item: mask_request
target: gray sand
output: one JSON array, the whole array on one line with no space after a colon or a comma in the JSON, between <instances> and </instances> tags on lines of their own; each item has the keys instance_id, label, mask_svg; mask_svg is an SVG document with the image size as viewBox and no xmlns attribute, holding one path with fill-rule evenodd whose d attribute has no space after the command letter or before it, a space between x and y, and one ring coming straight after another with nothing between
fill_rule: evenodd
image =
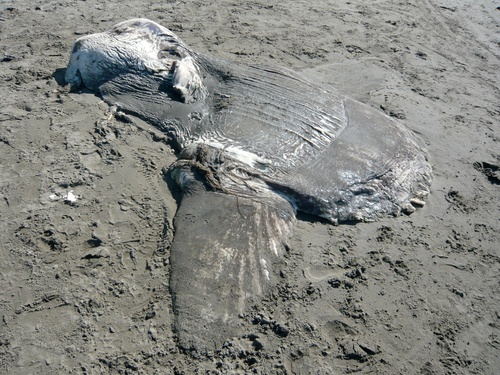
<instances>
[{"instance_id":1,"label":"gray sand","mask_svg":"<svg viewBox=\"0 0 500 375\"><path fill-rule=\"evenodd\" d=\"M376 373L381 374L497 374L500 368L499 238L500 198L500 77L499 0L323 1L161 1L68 1L0 1L0 220L0 373L12 374L130 374L237 373L286 374ZM169 255L177 192L169 189L161 170L176 159L161 133L137 118L112 116L107 105L91 93L68 93L68 87L60 86L72 43L78 36L104 30L121 20L147 16L173 30L195 50L235 61L282 66L301 72L311 80L337 87L340 91L400 119L426 141L435 176L426 206L411 215L351 226L334 226L301 216L284 260L275 268L280 280L273 293L240 317L248 336L235 338L214 353L181 353L175 343L168 281Z\"/></svg>"}]
</instances>

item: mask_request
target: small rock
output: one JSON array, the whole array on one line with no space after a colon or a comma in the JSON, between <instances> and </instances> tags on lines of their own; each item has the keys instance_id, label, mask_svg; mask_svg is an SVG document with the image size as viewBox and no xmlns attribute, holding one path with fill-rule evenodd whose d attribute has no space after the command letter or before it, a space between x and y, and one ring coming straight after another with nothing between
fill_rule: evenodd
<instances>
[{"instance_id":1,"label":"small rock","mask_svg":"<svg viewBox=\"0 0 500 375\"><path fill-rule=\"evenodd\" d=\"M289 334L289 330L287 327L280 324L277 324L274 329L274 332L281 337L287 337Z\"/></svg>"},{"instance_id":2,"label":"small rock","mask_svg":"<svg viewBox=\"0 0 500 375\"><path fill-rule=\"evenodd\" d=\"M248 334L243 337L250 339L248 340L253 341L254 341L260 337L256 334L250 333L252 334Z\"/></svg>"},{"instance_id":3,"label":"small rock","mask_svg":"<svg viewBox=\"0 0 500 375\"><path fill-rule=\"evenodd\" d=\"M85 255L83 255L81 259L93 259L104 258L108 258L110 257L110 253L108 248L106 247L96 247L87 252Z\"/></svg>"},{"instance_id":4,"label":"small rock","mask_svg":"<svg viewBox=\"0 0 500 375\"><path fill-rule=\"evenodd\" d=\"M342 283L339 279L335 278L331 279L327 282L334 288L338 288L340 287Z\"/></svg>"},{"instance_id":5,"label":"small rock","mask_svg":"<svg viewBox=\"0 0 500 375\"><path fill-rule=\"evenodd\" d=\"M346 281L348 280L344 281L344 286L346 289L350 289L354 287L354 283L350 281Z\"/></svg>"},{"instance_id":6,"label":"small rock","mask_svg":"<svg viewBox=\"0 0 500 375\"><path fill-rule=\"evenodd\" d=\"M124 123L131 124L133 124L133 121L131 117L120 111L117 111L115 114L115 118L120 121Z\"/></svg>"},{"instance_id":7,"label":"small rock","mask_svg":"<svg viewBox=\"0 0 500 375\"><path fill-rule=\"evenodd\" d=\"M306 290L306 292L309 296L310 295L314 293L316 289L315 288L311 283Z\"/></svg>"},{"instance_id":8,"label":"small rock","mask_svg":"<svg viewBox=\"0 0 500 375\"><path fill-rule=\"evenodd\" d=\"M258 351L264 348L264 344L259 340L254 340L252 344L252 345L256 351Z\"/></svg>"},{"instance_id":9,"label":"small rock","mask_svg":"<svg viewBox=\"0 0 500 375\"><path fill-rule=\"evenodd\" d=\"M102 245L103 243L102 239L98 238L97 236L93 235L91 239L87 240L87 243L92 247L98 247Z\"/></svg>"},{"instance_id":10,"label":"small rock","mask_svg":"<svg viewBox=\"0 0 500 375\"><path fill-rule=\"evenodd\" d=\"M87 29L77 28L74 32L75 35L83 35L88 34L88 30Z\"/></svg>"},{"instance_id":11,"label":"small rock","mask_svg":"<svg viewBox=\"0 0 500 375\"><path fill-rule=\"evenodd\" d=\"M257 315L252 319L252 323L254 324L258 324L261 323L262 319L262 316L261 315Z\"/></svg>"},{"instance_id":12,"label":"small rock","mask_svg":"<svg viewBox=\"0 0 500 375\"><path fill-rule=\"evenodd\" d=\"M426 203L422 200L417 198L412 198L411 200L410 198L410 203L414 206L419 207L423 207L425 204Z\"/></svg>"},{"instance_id":13,"label":"small rock","mask_svg":"<svg viewBox=\"0 0 500 375\"><path fill-rule=\"evenodd\" d=\"M257 364L257 359L254 357L249 357L244 361L247 365L251 366L255 364L256 362Z\"/></svg>"},{"instance_id":14,"label":"small rock","mask_svg":"<svg viewBox=\"0 0 500 375\"><path fill-rule=\"evenodd\" d=\"M416 211L415 207L410 203L407 203L402 206L402 212L407 215L410 215Z\"/></svg>"},{"instance_id":15,"label":"small rock","mask_svg":"<svg viewBox=\"0 0 500 375\"><path fill-rule=\"evenodd\" d=\"M15 59L16 58L12 55L8 54L4 54L2 58L1 57L0 62L9 62Z\"/></svg>"},{"instance_id":16,"label":"small rock","mask_svg":"<svg viewBox=\"0 0 500 375\"><path fill-rule=\"evenodd\" d=\"M380 349L370 345L362 342L358 342L358 346L365 352L369 355L373 355L377 354L381 352Z\"/></svg>"},{"instance_id":17,"label":"small rock","mask_svg":"<svg viewBox=\"0 0 500 375\"><path fill-rule=\"evenodd\" d=\"M126 368L130 369L134 371L138 371L139 370L139 366L134 362L136 361L130 360L126 360L124 364L125 368Z\"/></svg>"},{"instance_id":18,"label":"small rock","mask_svg":"<svg viewBox=\"0 0 500 375\"><path fill-rule=\"evenodd\" d=\"M262 317L260 323L260 324L264 325L268 325L272 323L272 321L266 318Z\"/></svg>"},{"instance_id":19,"label":"small rock","mask_svg":"<svg viewBox=\"0 0 500 375\"><path fill-rule=\"evenodd\" d=\"M157 332L155 328L154 327L150 327L148 331L148 333L151 337L152 340L155 341L157 340Z\"/></svg>"},{"instance_id":20,"label":"small rock","mask_svg":"<svg viewBox=\"0 0 500 375\"><path fill-rule=\"evenodd\" d=\"M389 264L393 264L392 258L389 256L386 255L382 257L382 261L383 261Z\"/></svg>"}]
</instances>

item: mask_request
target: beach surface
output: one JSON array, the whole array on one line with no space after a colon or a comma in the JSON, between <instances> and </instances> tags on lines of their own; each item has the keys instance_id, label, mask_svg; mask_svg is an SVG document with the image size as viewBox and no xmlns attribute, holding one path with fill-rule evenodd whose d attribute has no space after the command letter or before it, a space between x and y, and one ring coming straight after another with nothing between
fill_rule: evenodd
<instances>
[{"instance_id":1,"label":"beach surface","mask_svg":"<svg viewBox=\"0 0 500 375\"><path fill-rule=\"evenodd\" d=\"M0 0L0 373L5 374L369 374L499 374L500 360L500 0L247 1L74 1ZM72 93L64 82L64 72L73 42L80 36L106 30L123 19L146 17L172 30L195 51L242 63L281 66L297 71L310 80L328 86L399 119L426 143L435 177L426 204L411 215L383 219L376 222L334 226L301 214L285 256L274 270L279 281L274 290L240 316L245 335L228 341L222 348L208 353L184 353L178 348L172 326L172 303L169 288L169 254L178 195L166 184L162 170L177 159L161 132L135 117L115 117L102 99L90 92Z\"/></svg>"}]
</instances>

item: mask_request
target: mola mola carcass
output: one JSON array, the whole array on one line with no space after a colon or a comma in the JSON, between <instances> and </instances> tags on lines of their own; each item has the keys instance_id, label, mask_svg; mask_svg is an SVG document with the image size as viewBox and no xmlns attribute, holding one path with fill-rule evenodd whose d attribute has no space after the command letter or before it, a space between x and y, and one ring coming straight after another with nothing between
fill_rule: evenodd
<instances>
[{"instance_id":1,"label":"mola mola carcass","mask_svg":"<svg viewBox=\"0 0 500 375\"><path fill-rule=\"evenodd\" d=\"M181 347L213 349L232 337L242 334L239 315L274 284L273 265L278 259L293 228L297 211L324 218L333 223L374 220L382 216L413 212L430 190L431 168L426 158L426 151L412 132L390 117L366 105L305 80L289 70L264 66L251 66L234 63L196 53L167 28L146 19L134 19L117 24L109 31L82 37L75 42L65 76L72 87L84 86L100 94L106 102L145 120L167 134L179 158L168 170L183 192L174 221L174 238L171 248L170 288L172 295L175 331Z\"/></svg>"}]
</instances>

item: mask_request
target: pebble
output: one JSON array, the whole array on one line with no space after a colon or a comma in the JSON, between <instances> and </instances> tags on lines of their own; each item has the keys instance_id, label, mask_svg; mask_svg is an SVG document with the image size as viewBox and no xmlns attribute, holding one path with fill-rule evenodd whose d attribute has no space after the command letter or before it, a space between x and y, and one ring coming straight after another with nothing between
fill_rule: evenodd
<instances>
[{"instance_id":1,"label":"pebble","mask_svg":"<svg viewBox=\"0 0 500 375\"><path fill-rule=\"evenodd\" d=\"M258 351L264 348L264 344L259 340L254 340L252 344L252 345L256 351Z\"/></svg>"},{"instance_id":2,"label":"pebble","mask_svg":"<svg viewBox=\"0 0 500 375\"><path fill-rule=\"evenodd\" d=\"M410 198L410 203L415 206L419 207L423 207L425 204L426 203L422 200L417 198L412 198L411 200Z\"/></svg>"},{"instance_id":3,"label":"pebble","mask_svg":"<svg viewBox=\"0 0 500 375\"><path fill-rule=\"evenodd\" d=\"M392 258L389 256L386 255L382 257L382 261L387 262L385 263L391 264L393 263Z\"/></svg>"},{"instance_id":4,"label":"pebble","mask_svg":"<svg viewBox=\"0 0 500 375\"><path fill-rule=\"evenodd\" d=\"M334 288L338 288L340 287L342 283L341 280L337 279L338 278L334 278L328 281L328 283Z\"/></svg>"},{"instance_id":5,"label":"pebble","mask_svg":"<svg viewBox=\"0 0 500 375\"><path fill-rule=\"evenodd\" d=\"M414 206L412 204L408 203L402 206L402 212L407 215L409 215L415 212L416 210Z\"/></svg>"},{"instance_id":6,"label":"pebble","mask_svg":"<svg viewBox=\"0 0 500 375\"><path fill-rule=\"evenodd\" d=\"M110 253L108 248L106 247L100 246L102 247L97 247L90 250L81 257L81 259L91 259L104 258L108 258L110 257Z\"/></svg>"},{"instance_id":7,"label":"pebble","mask_svg":"<svg viewBox=\"0 0 500 375\"><path fill-rule=\"evenodd\" d=\"M287 327L280 324L277 324L274 329L274 332L278 335L282 337L286 337L288 336L290 331L289 330Z\"/></svg>"},{"instance_id":8,"label":"pebble","mask_svg":"<svg viewBox=\"0 0 500 375\"><path fill-rule=\"evenodd\" d=\"M463 298L464 296L465 298L465 292L463 292L463 291L456 288L454 288L453 287L452 292L459 296Z\"/></svg>"}]
</instances>

